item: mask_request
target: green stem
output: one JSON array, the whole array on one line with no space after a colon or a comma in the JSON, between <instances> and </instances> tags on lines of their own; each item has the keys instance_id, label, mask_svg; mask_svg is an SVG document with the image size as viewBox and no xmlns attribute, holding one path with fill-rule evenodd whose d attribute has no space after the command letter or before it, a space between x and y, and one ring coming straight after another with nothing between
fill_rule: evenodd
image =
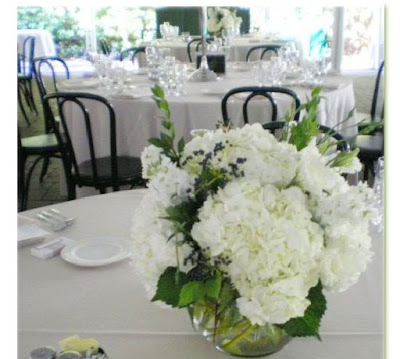
<instances>
[{"instance_id":1,"label":"green stem","mask_svg":"<svg viewBox=\"0 0 400 359\"><path fill-rule=\"evenodd\" d=\"M230 352L235 352L235 346L251 332L254 328L252 324L250 322L241 333L240 333L228 342L227 343L222 345L221 347L228 350Z\"/></svg>"},{"instance_id":2,"label":"green stem","mask_svg":"<svg viewBox=\"0 0 400 359\"><path fill-rule=\"evenodd\" d=\"M218 326L219 322L218 324L218 301L215 305L214 323L213 338L213 342L215 342L217 334Z\"/></svg>"}]
</instances>

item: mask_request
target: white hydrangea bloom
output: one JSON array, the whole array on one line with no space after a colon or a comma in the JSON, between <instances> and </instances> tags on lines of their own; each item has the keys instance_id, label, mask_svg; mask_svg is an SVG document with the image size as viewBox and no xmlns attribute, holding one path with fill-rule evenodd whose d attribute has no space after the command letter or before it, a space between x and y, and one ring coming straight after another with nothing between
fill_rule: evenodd
<instances>
[{"instance_id":1,"label":"white hydrangea bloom","mask_svg":"<svg viewBox=\"0 0 400 359\"><path fill-rule=\"evenodd\" d=\"M294 146L284 143L278 142L276 138L270 133L264 130L260 124L251 124L239 129L234 129L225 134L222 129L212 132L210 131L202 136L198 136L188 143L185 149L182 163L185 170L191 173L199 174L201 171L201 162L207 154L212 154L211 163L214 168L224 169L231 172L231 164L235 164L238 158L245 159L244 163L240 165L240 170L244 171L244 177L257 179L263 183L273 184L281 188L286 187L295 177L298 165L298 155ZM222 144L223 150L219 151L214 154L215 144Z\"/></svg>"},{"instance_id":2,"label":"white hydrangea bloom","mask_svg":"<svg viewBox=\"0 0 400 359\"><path fill-rule=\"evenodd\" d=\"M318 225L311 221L312 217L306 206L306 197L298 187L280 190L271 185L262 185L257 181L241 179L229 183L215 195L207 199L199 214L199 221L192 228L192 236L201 247L209 250L210 256L226 255L233 261L225 269L241 296L237 302L240 312L253 323L262 325L267 322L284 323L292 317L302 316L309 303L307 297L309 289L318 283L319 259L323 245L323 231ZM276 300L284 302L283 306L270 305Z\"/></svg>"},{"instance_id":3,"label":"white hydrangea bloom","mask_svg":"<svg viewBox=\"0 0 400 359\"><path fill-rule=\"evenodd\" d=\"M150 190L144 197L139 205L135 210L131 235L133 249L132 250L132 259L135 264L136 270L141 277L149 298L152 298L155 294L159 277L169 266L176 266L176 241L182 239L178 237L168 241L167 240L174 231L173 223L161 218L166 216L165 208L161 203L157 192ZM190 270L190 265L184 267L183 260L191 253L191 248L185 245L179 247L179 254L182 265L181 270L186 271Z\"/></svg>"},{"instance_id":4,"label":"white hydrangea bloom","mask_svg":"<svg viewBox=\"0 0 400 359\"><path fill-rule=\"evenodd\" d=\"M327 165L330 158L320 154L316 145L314 139L303 149L299 153L299 159L300 161L298 169L298 173L296 178L298 183L304 190L316 195L322 195L323 192L331 193L335 191L340 191L346 184L345 179L337 172Z\"/></svg>"},{"instance_id":5,"label":"white hydrangea bloom","mask_svg":"<svg viewBox=\"0 0 400 359\"><path fill-rule=\"evenodd\" d=\"M152 176L152 181L149 182L148 187L156 193L160 202L166 207L179 204L183 201L188 199L191 189L192 191L194 178L188 173L182 169L177 167L176 164L169 161L165 161L164 165L158 169L157 174Z\"/></svg>"}]
</instances>

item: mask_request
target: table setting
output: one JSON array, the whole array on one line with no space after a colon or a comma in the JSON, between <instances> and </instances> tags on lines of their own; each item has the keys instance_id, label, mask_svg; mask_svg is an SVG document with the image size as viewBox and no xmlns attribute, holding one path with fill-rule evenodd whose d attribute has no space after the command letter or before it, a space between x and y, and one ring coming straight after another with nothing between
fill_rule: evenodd
<instances>
[{"instance_id":1,"label":"table setting","mask_svg":"<svg viewBox=\"0 0 400 359\"><path fill-rule=\"evenodd\" d=\"M181 141L175 126L179 121L169 109L171 104L160 86L152 86L152 98L163 117L162 134L151 138L142 153L143 176L149 180L147 188L123 191L87 197L20 213L18 227L23 232L24 226L38 227L30 233L35 242L18 247L18 358L24 358L41 348L58 353L48 358L62 358L67 353L73 358L104 358L159 357L226 358L228 354L245 357L272 355L277 358L351 358L355 356L370 359L383 357L383 242L381 233L372 220L377 214L377 194L382 192L382 182L369 189L363 182L351 187L341 174L359 171L360 164L354 152L329 151L329 141L316 141L314 136L305 141L302 127L313 128L315 110L322 92L314 91L307 107L308 111L297 131L287 128L289 136L278 140L257 123L240 128L194 131L190 141ZM51 255L37 255L46 248L51 250ZM51 226L56 221L66 224L61 228ZM60 352L56 345L61 342L65 343ZM379 168L383 172L383 158ZM48 223L39 218L44 215Z\"/></svg>"}]
</instances>

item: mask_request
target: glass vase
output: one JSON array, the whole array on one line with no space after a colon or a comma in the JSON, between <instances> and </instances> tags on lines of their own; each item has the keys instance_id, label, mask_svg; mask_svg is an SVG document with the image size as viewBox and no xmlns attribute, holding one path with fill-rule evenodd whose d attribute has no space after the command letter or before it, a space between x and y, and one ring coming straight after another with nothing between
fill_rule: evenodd
<instances>
[{"instance_id":1,"label":"glass vase","mask_svg":"<svg viewBox=\"0 0 400 359\"><path fill-rule=\"evenodd\" d=\"M276 352L283 348L291 339L291 338L284 330L273 324L268 324L261 326L251 324L248 319L241 315L236 305L232 305L221 310L217 305L211 302L201 302L192 305L188 308L194 330L200 333L219 350L232 355L242 357L258 357L268 355Z\"/></svg>"}]
</instances>

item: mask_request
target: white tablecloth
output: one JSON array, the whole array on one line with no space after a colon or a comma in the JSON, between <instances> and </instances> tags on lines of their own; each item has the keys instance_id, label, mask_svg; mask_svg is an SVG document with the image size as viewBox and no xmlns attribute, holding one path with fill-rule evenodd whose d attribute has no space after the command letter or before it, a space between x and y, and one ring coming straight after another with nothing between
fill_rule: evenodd
<instances>
[{"instance_id":1,"label":"white tablecloth","mask_svg":"<svg viewBox=\"0 0 400 359\"><path fill-rule=\"evenodd\" d=\"M49 56L56 56L56 50L53 38L50 32L46 30L36 29L24 29L22 30L17 30L18 53L22 54L23 44L24 40L29 36L35 37L35 46L34 57Z\"/></svg>"},{"instance_id":2,"label":"white tablecloth","mask_svg":"<svg viewBox=\"0 0 400 359\"><path fill-rule=\"evenodd\" d=\"M149 90L155 84L144 75L135 75L133 80L134 88L126 89L124 93L138 98L115 98L110 95L110 91L103 88L86 88L75 89L62 82L59 86L59 91L79 91L95 93L107 97L115 109L117 120L118 153L139 156L144 147L148 144L147 140L151 137L157 137L162 129L160 114ZM234 87L256 85L251 72L237 72L229 71L219 81L202 83L187 83L184 89L186 93L182 96L176 97L171 96L167 97L171 108L172 118L175 123L178 137L184 136L189 141L192 129L215 129L218 123L222 123L221 100L226 92ZM352 82L339 77L331 77L325 81L331 85L338 85L336 89L326 88L322 93L318 119L321 124L331 127L337 126L336 129L345 136L349 137L356 134L355 118L349 119L346 123L342 123L354 105L354 96ZM260 122L264 123L269 121L267 105L262 101L253 100L254 110L250 108L249 112L250 122ZM233 124L243 126L242 111L243 99L235 98L227 105ZM275 97L278 103L278 119L282 119L292 102L288 97L279 94ZM80 153L86 142L83 136L84 127L79 125L75 118L72 135L74 139L80 137L83 142L74 144L76 151ZM107 127L103 123L97 132L99 144L104 142L104 149L109 147L105 140L108 136ZM291 87L298 95L303 103L310 94L311 88L300 87ZM102 123L101 118L106 115L99 110L96 114L98 124ZM76 117L76 111L71 112L69 118ZM82 79L82 84L90 79ZM83 160L89 158L85 154Z\"/></svg>"},{"instance_id":3,"label":"white tablecloth","mask_svg":"<svg viewBox=\"0 0 400 359\"><path fill-rule=\"evenodd\" d=\"M58 348L58 340L77 333L81 338L96 337L112 359L153 358L175 359L180 358L202 359L207 358L228 358L225 354L216 351L211 344L193 332L188 315L185 310L175 310L163 309L154 304L150 303L129 259L107 266L90 268L78 267L63 261L60 257L44 260L31 256L29 246L18 249L18 358L26 359L32 349L43 346ZM277 359L338 359L383 359L383 239L374 234L373 248L375 255L366 272L362 274L358 283L347 291L339 294L327 294L328 309L322 320L321 331L322 343L313 338L294 339L284 349L273 355ZM107 236L129 238L133 212L146 190L134 190L89 197L52 206L69 216L78 216L76 222L62 232L54 233L53 236L64 236L77 241L98 236ZM33 219L39 208L19 214Z\"/></svg>"}]
</instances>

